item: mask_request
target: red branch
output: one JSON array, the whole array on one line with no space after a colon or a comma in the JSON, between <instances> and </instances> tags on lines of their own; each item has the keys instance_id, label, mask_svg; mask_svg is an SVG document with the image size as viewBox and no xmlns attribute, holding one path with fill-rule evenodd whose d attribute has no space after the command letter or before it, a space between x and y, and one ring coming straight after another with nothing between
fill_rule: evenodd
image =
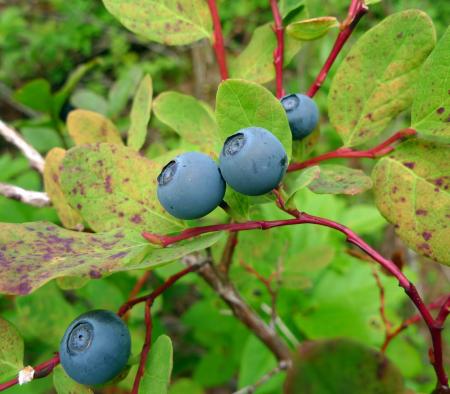
<instances>
[{"instance_id":1,"label":"red branch","mask_svg":"<svg viewBox=\"0 0 450 394\"><path fill-rule=\"evenodd\" d=\"M153 271L146 271L138 280L129 295L128 300L134 299L139 293L150 277L152 272ZM128 313L123 316L124 321L128 321Z\"/></svg>"},{"instance_id":2,"label":"red branch","mask_svg":"<svg viewBox=\"0 0 450 394\"><path fill-rule=\"evenodd\" d=\"M328 73L341 50L361 18L368 10L367 6L364 4L364 0L352 0L349 8L347 17L341 25L341 30L327 59L314 82L309 89L307 93L308 97L313 97L319 89L326 78Z\"/></svg>"},{"instance_id":3,"label":"red branch","mask_svg":"<svg viewBox=\"0 0 450 394\"><path fill-rule=\"evenodd\" d=\"M284 52L284 30L280 13L277 2L277 0L270 0L270 2L274 20L273 30L276 36L277 42L277 46L273 53L273 63L275 67L276 79L276 95L279 99L283 97L285 93L283 87L283 74Z\"/></svg>"},{"instance_id":4,"label":"red branch","mask_svg":"<svg viewBox=\"0 0 450 394\"><path fill-rule=\"evenodd\" d=\"M373 159L384 155L394 150L393 144L398 141L417 134L416 130L408 128L397 132L385 141L373 148L367 150L361 151L354 150L351 148L344 147L312 158L303 162L290 164L288 168L288 172L296 171L313 166L323 161L339 158L371 158Z\"/></svg>"},{"instance_id":5,"label":"red branch","mask_svg":"<svg viewBox=\"0 0 450 394\"><path fill-rule=\"evenodd\" d=\"M226 52L224 47L224 43L220 20L217 7L215 0L208 0L208 3L213 23L214 31L214 40L213 45L215 52L222 80L228 79L228 71L226 57Z\"/></svg>"},{"instance_id":6,"label":"red branch","mask_svg":"<svg viewBox=\"0 0 450 394\"><path fill-rule=\"evenodd\" d=\"M386 313L385 302L385 290L380 278L380 277L375 269L374 270L373 268L372 273L375 279L377 286L379 290L380 298L380 315L382 319L383 323L385 327L386 335L391 331L392 325L392 324L388 318Z\"/></svg>"},{"instance_id":7,"label":"red branch","mask_svg":"<svg viewBox=\"0 0 450 394\"><path fill-rule=\"evenodd\" d=\"M34 368L34 379L39 379L45 377L50 374L53 370L60 362L59 354L55 354L52 358L40 364ZM18 376L10 381L0 384L0 391L3 391L18 384Z\"/></svg>"},{"instance_id":8,"label":"red branch","mask_svg":"<svg viewBox=\"0 0 450 394\"><path fill-rule=\"evenodd\" d=\"M419 322L422 318L420 314L415 314L415 315L407 319L401 323L398 327L393 330L387 330L386 333L385 339L381 347L381 352L385 352L391 341L410 326ZM441 312L447 306L448 309L450 305L450 296L442 296L435 301L429 304L427 307L430 310L441 308ZM435 322L439 323L439 315Z\"/></svg>"},{"instance_id":9,"label":"red branch","mask_svg":"<svg viewBox=\"0 0 450 394\"><path fill-rule=\"evenodd\" d=\"M302 212L292 210L288 212L295 217L292 219L268 221L251 221L244 223L232 223L198 227L187 229L177 235L170 236L166 235L161 235L145 232L142 234L149 242L166 247L174 243L201 235L207 233L221 231L244 231L256 229L264 230L276 227L309 223L332 228L344 234L346 237L347 242L356 246L373 259L394 276L419 311L429 330L433 345L431 361L436 373L439 384L442 388L448 388L448 380L443 366L442 343L442 325L433 318L414 285L408 279L394 263L381 255L350 229L336 222L323 218L318 217ZM442 312L442 316L445 317L447 312Z\"/></svg>"},{"instance_id":10,"label":"red branch","mask_svg":"<svg viewBox=\"0 0 450 394\"><path fill-rule=\"evenodd\" d=\"M150 350L151 346L152 327L151 308L156 298L159 296L176 282L187 274L197 269L197 266L192 265L171 276L160 286L148 295L133 299L126 302L119 310L117 314L120 317L124 316L131 308L140 303L145 302L145 316L146 332L144 344L141 352L140 361L138 369L133 386L131 394L138 394L140 383L145 371L145 366L148 354Z\"/></svg>"}]
</instances>

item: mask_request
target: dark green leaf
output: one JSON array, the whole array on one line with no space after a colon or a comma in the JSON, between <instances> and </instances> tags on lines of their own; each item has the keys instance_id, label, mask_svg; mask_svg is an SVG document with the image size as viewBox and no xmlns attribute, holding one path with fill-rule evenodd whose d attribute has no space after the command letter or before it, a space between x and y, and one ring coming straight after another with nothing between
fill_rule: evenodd
<instances>
[{"instance_id":1,"label":"dark green leaf","mask_svg":"<svg viewBox=\"0 0 450 394\"><path fill-rule=\"evenodd\" d=\"M49 82L43 79L36 79L19 88L14 95L14 99L22 104L35 110L41 112L45 113L50 114L52 110L52 104L53 106L51 88Z\"/></svg>"},{"instance_id":2,"label":"dark green leaf","mask_svg":"<svg viewBox=\"0 0 450 394\"><path fill-rule=\"evenodd\" d=\"M428 135L444 137L450 138L450 80L449 76L450 64L450 28L448 28L438 43L436 47L422 67L419 75L412 108L412 127L424 134Z\"/></svg>"},{"instance_id":3,"label":"dark green leaf","mask_svg":"<svg viewBox=\"0 0 450 394\"><path fill-rule=\"evenodd\" d=\"M389 16L362 36L353 47L340 66L333 80L329 97L329 113L331 122L343 140L346 146L354 146L368 141L375 137L386 128L392 119L411 105L414 94L414 86L419 76L420 66L434 47L435 41L435 32L432 22L424 12L417 10L407 10Z\"/></svg>"},{"instance_id":4,"label":"dark green leaf","mask_svg":"<svg viewBox=\"0 0 450 394\"><path fill-rule=\"evenodd\" d=\"M450 171L449 146L411 140L402 144L390 155L380 160L373 171L374 188L377 207L389 222L393 223L399 236L412 248L419 253L444 264L450 265L450 251L448 244L450 233L449 221L450 215Z\"/></svg>"},{"instance_id":5,"label":"dark green leaf","mask_svg":"<svg viewBox=\"0 0 450 394\"><path fill-rule=\"evenodd\" d=\"M402 376L395 366L381 353L362 344L344 339L313 342L309 341L302 344L298 349L294 359L294 364L289 372L285 387L285 394L336 394L349 393L380 394L403 394L405 389Z\"/></svg>"},{"instance_id":6,"label":"dark green leaf","mask_svg":"<svg viewBox=\"0 0 450 394\"><path fill-rule=\"evenodd\" d=\"M186 0L182 1L164 0L103 0L106 7L126 28L137 34L141 35L150 40L169 45L185 45L204 38L211 38L212 34L212 27L211 16L206 2L202 0Z\"/></svg>"},{"instance_id":7,"label":"dark green leaf","mask_svg":"<svg viewBox=\"0 0 450 394\"><path fill-rule=\"evenodd\" d=\"M147 128L151 113L153 91L152 80L150 76L146 75L141 82L136 93L134 98L130 116L130 126L128 133L127 145L139 152L145 141L147 134Z\"/></svg>"}]
</instances>

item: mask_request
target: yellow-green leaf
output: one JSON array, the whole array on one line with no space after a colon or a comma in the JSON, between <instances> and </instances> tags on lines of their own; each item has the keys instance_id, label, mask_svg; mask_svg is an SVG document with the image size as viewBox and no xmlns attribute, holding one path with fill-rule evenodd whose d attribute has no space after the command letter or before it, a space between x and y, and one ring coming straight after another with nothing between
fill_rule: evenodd
<instances>
[{"instance_id":1,"label":"yellow-green leaf","mask_svg":"<svg viewBox=\"0 0 450 394\"><path fill-rule=\"evenodd\" d=\"M287 26L286 30L289 35L294 38L298 40L305 41L314 40L319 38L327 34L329 30L335 27L339 27L339 21L334 17L330 16L321 17L308 19L292 23Z\"/></svg>"},{"instance_id":2,"label":"yellow-green leaf","mask_svg":"<svg viewBox=\"0 0 450 394\"><path fill-rule=\"evenodd\" d=\"M0 318L0 382L2 382L17 375L18 371L23 367L24 345L22 337L14 326L4 319Z\"/></svg>"},{"instance_id":3,"label":"yellow-green leaf","mask_svg":"<svg viewBox=\"0 0 450 394\"><path fill-rule=\"evenodd\" d=\"M69 134L77 145L101 142L108 142L120 145L123 144L119 132L114 124L109 119L98 113L86 110L78 109L70 112L67 121L67 126Z\"/></svg>"},{"instance_id":4,"label":"yellow-green leaf","mask_svg":"<svg viewBox=\"0 0 450 394\"><path fill-rule=\"evenodd\" d=\"M391 15L363 35L352 48L338 69L333 80L329 96L329 113L331 122L347 146L359 145L376 137L388 126L392 119L411 105L414 94L414 86L419 76L420 67L435 45L435 31L431 20L424 12L417 10L408 10Z\"/></svg>"}]
</instances>

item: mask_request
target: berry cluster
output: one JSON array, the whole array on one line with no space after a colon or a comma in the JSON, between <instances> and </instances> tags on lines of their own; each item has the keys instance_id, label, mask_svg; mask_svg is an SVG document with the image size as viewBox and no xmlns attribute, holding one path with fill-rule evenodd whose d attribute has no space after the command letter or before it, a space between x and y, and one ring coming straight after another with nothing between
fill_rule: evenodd
<instances>
[{"instance_id":1,"label":"berry cluster","mask_svg":"<svg viewBox=\"0 0 450 394\"><path fill-rule=\"evenodd\" d=\"M227 184L236 191L245 195L254 196L266 194L278 186L286 171L288 164L288 159L284 148L280 141L269 131L260 127L248 127L240 130L226 139L220 154L218 166L208 155L196 152L190 152L177 156L164 167L158 177L158 189L157 193L159 201L170 214L180 219L195 219L206 215L212 211L222 202ZM316 105L313 100L303 94L292 94L282 98L281 103L286 111L293 139L298 140L303 139L314 130L318 122L319 113Z\"/></svg>"}]
</instances>

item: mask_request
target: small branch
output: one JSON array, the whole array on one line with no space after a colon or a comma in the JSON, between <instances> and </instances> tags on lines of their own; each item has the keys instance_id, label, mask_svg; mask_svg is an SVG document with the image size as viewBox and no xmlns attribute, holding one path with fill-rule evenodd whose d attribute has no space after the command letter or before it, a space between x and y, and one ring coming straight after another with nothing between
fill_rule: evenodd
<instances>
[{"instance_id":1,"label":"small branch","mask_svg":"<svg viewBox=\"0 0 450 394\"><path fill-rule=\"evenodd\" d=\"M384 353L389 345L399 334L405 330L410 326L417 323L422 320L422 316L420 314L416 314L409 318L404 321L396 328L386 333L385 339L381 347L380 351ZM430 304L426 307L430 310L441 308L441 312L443 308L444 309L446 304L445 301L449 302L450 298L449 296L438 297L438 299ZM438 322L439 320L439 316L436 320Z\"/></svg>"},{"instance_id":2,"label":"small branch","mask_svg":"<svg viewBox=\"0 0 450 394\"><path fill-rule=\"evenodd\" d=\"M12 185L3 183L0 182L0 194L8 198L13 199L32 206L39 207L43 207L51 205L51 202L47 194L43 192L30 191L17 186Z\"/></svg>"},{"instance_id":3,"label":"small branch","mask_svg":"<svg viewBox=\"0 0 450 394\"><path fill-rule=\"evenodd\" d=\"M344 147L331 152L326 153L310 159L303 162L290 164L288 168L288 172L295 171L310 167L327 160L339 158L370 158L374 159L389 153L394 150L393 144L408 137L414 136L418 133L413 129L407 128L396 133L386 140L375 147L367 150L359 151Z\"/></svg>"},{"instance_id":4,"label":"small branch","mask_svg":"<svg viewBox=\"0 0 450 394\"><path fill-rule=\"evenodd\" d=\"M0 119L0 133L6 140L17 147L24 155L28 160L32 168L34 168L43 174L45 160L41 155L41 154L35 150L32 146L28 144L18 132L12 128L8 126L2 121Z\"/></svg>"},{"instance_id":5,"label":"small branch","mask_svg":"<svg viewBox=\"0 0 450 394\"><path fill-rule=\"evenodd\" d=\"M146 271L138 280L129 295L128 300L129 301L135 298L139 293L150 277L152 272L153 271ZM124 321L128 320L129 315L128 313L123 316Z\"/></svg>"},{"instance_id":6,"label":"small branch","mask_svg":"<svg viewBox=\"0 0 450 394\"><path fill-rule=\"evenodd\" d=\"M441 307L438 315L436 319L436 324L439 326L443 327L444 323L450 312L450 296L447 296L447 298L445 302L443 303Z\"/></svg>"},{"instance_id":7,"label":"small branch","mask_svg":"<svg viewBox=\"0 0 450 394\"><path fill-rule=\"evenodd\" d=\"M55 354L52 358L40 364L34 368L34 374L33 379L39 379L48 376L59 363L60 361L59 354ZM10 381L0 384L0 391L3 391L9 388L14 386L19 383L18 376Z\"/></svg>"},{"instance_id":8,"label":"small branch","mask_svg":"<svg viewBox=\"0 0 450 394\"><path fill-rule=\"evenodd\" d=\"M375 269L372 269L372 273L375 279L377 286L379 290L380 298L380 308L379 306L380 314L385 328L386 336L390 332L392 328L392 324L388 318L387 318L385 306L385 290L380 278L380 277Z\"/></svg>"},{"instance_id":9,"label":"small branch","mask_svg":"<svg viewBox=\"0 0 450 394\"><path fill-rule=\"evenodd\" d=\"M268 382L268 381L279 373L288 369L290 366L288 362L280 362L277 367L276 367L264 375L255 383L253 385L247 386L233 393L234 394L251 394L255 392L257 388L261 387L263 385Z\"/></svg>"},{"instance_id":10,"label":"small branch","mask_svg":"<svg viewBox=\"0 0 450 394\"><path fill-rule=\"evenodd\" d=\"M234 252L238 243L238 232L230 232L228 237L227 242L224 248L221 260L218 266L218 270L226 277L228 274L230 267L232 263Z\"/></svg>"},{"instance_id":11,"label":"small branch","mask_svg":"<svg viewBox=\"0 0 450 394\"><path fill-rule=\"evenodd\" d=\"M222 80L228 79L228 71L226 57L226 52L224 47L224 43L220 20L215 0L208 0L208 4L210 11L213 23L214 31L214 37L213 48L214 48Z\"/></svg>"},{"instance_id":12,"label":"small branch","mask_svg":"<svg viewBox=\"0 0 450 394\"><path fill-rule=\"evenodd\" d=\"M231 283L220 275L212 264L210 260L205 260L206 263L197 272L205 281L219 296L229 307L236 318L241 321L244 325L260 339L275 356L280 361L286 361L290 362L290 350L273 329L268 326L244 301ZM191 262L185 259L186 264L192 264L197 261Z\"/></svg>"},{"instance_id":13,"label":"small branch","mask_svg":"<svg viewBox=\"0 0 450 394\"><path fill-rule=\"evenodd\" d=\"M282 20L278 6L277 0L270 0L271 7L274 20L273 30L276 36L277 42L277 46L273 53L273 63L275 68L276 78L276 95L279 99L283 97L285 93L283 87L283 75L284 53L284 30Z\"/></svg>"},{"instance_id":14,"label":"small branch","mask_svg":"<svg viewBox=\"0 0 450 394\"><path fill-rule=\"evenodd\" d=\"M285 338L287 340L288 340L292 347L295 348L300 344L300 342L295 336L286 324L280 317L281 316L277 316L275 322L275 324L279 331ZM263 303L261 305L261 310L270 317L271 316L273 316L273 312L271 307L267 304Z\"/></svg>"},{"instance_id":15,"label":"small branch","mask_svg":"<svg viewBox=\"0 0 450 394\"><path fill-rule=\"evenodd\" d=\"M308 97L313 97L320 88L333 64L344 45L352 33L357 24L361 18L368 10L367 6L364 4L364 0L352 0L349 8L347 17L341 25L340 28L341 30L327 59L314 82L309 89L307 93Z\"/></svg>"},{"instance_id":16,"label":"small branch","mask_svg":"<svg viewBox=\"0 0 450 394\"><path fill-rule=\"evenodd\" d=\"M151 306L153 305L154 299L149 298L146 302L145 307L145 321L146 329L145 340L141 352L139 365L133 385L132 389L131 394L139 394L139 386L145 371L146 362L151 348L152 331L152 327Z\"/></svg>"}]
</instances>

